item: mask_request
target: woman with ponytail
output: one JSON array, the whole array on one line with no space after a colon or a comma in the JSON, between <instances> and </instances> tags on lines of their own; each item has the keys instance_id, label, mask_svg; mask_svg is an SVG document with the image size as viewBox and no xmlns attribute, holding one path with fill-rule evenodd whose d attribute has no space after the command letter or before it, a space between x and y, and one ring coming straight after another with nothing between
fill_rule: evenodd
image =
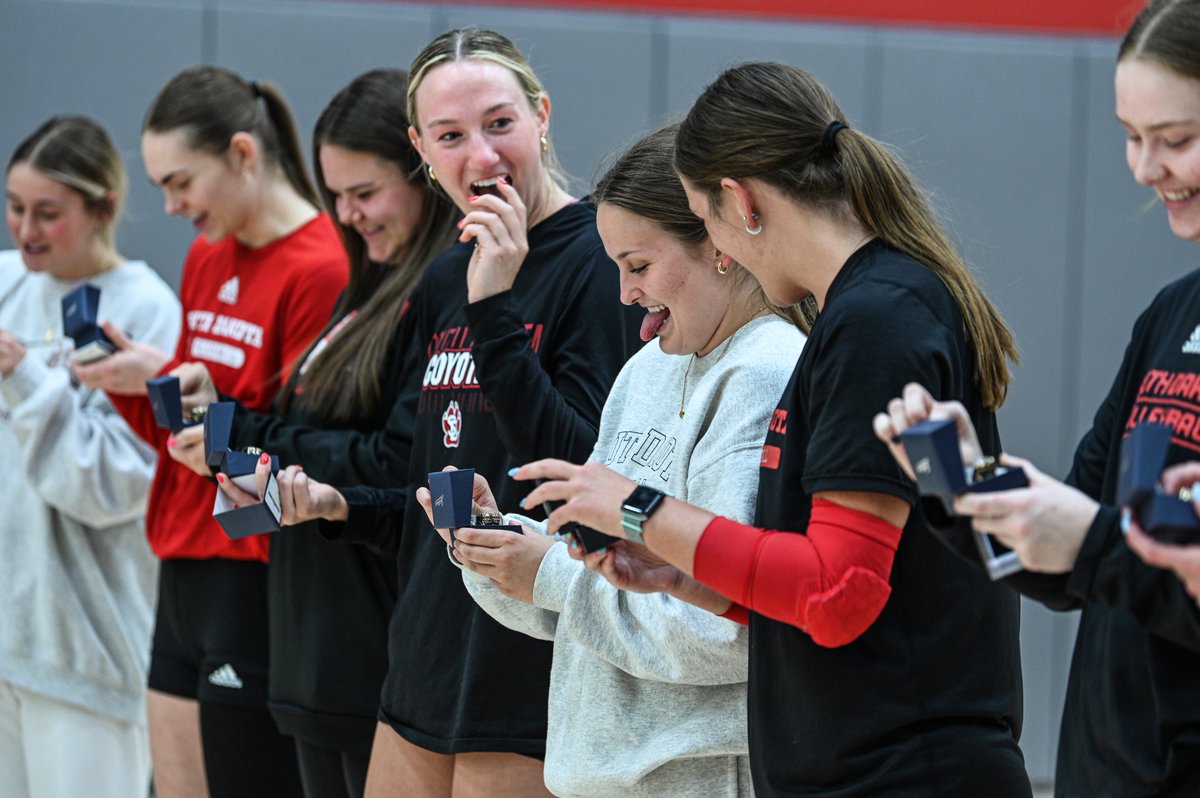
<instances>
[{"instance_id":1,"label":"woman with ponytail","mask_svg":"<svg viewBox=\"0 0 1200 798\"><path fill-rule=\"evenodd\" d=\"M728 70L704 91L680 126L674 157L693 212L704 221L714 246L743 264L777 305L810 302L818 314L799 362L765 432L755 524L743 525L638 485L595 462L580 466L546 459L523 466L514 477L546 480L526 502L564 501L549 518L552 530L571 520L637 542L728 599L727 615L741 615L750 625L749 732L753 784L759 796L1018 796L1031 794L1018 743L1021 707L1017 600L962 564L932 536L916 506L916 490L870 430L877 406L918 376L968 406L992 453L999 449L994 411L1003 400L1015 351L1011 335L936 221L913 178L887 148L852 127L824 86L811 74L782 64L754 63Z\"/></svg>"},{"instance_id":2,"label":"woman with ponytail","mask_svg":"<svg viewBox=\"0 0 1200 798\"><path fill-rule=\"evenodd\" d=\"M161 560L158 609L150 667L148 708L156 789L161 798L201 795L222 796L296 796L301 790L293 744L278 732L266 706L268 661L267 570L269 536L229 539L212 517L213 484L166 456L171 434L155 426L145 387L146 380L185 361L204 361L217 388L253 409L266 409L296 362L324 326L347 279L346 257L333 222L319 208L319 198L308 176L290 110L276 87L246 80L227 69L206 65L185 69L170 80L152 103L143 125L142 150L148 177L164 191L166 213L187 216L199 232L184 263L180 294L186 323L174 356L127 339L114 325L104 325L119 350L101 363L76 369L83 383L106 390L130 425L161 452L151 492L146 524L150 545Z\"/></svg>"}]
</instances>

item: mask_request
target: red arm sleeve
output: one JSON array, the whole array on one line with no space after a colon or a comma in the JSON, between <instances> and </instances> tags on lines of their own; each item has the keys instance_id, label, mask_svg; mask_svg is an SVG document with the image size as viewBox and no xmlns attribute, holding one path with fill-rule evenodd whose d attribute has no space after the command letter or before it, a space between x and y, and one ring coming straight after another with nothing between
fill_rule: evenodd
<instances>
[{"instance_id":1,"label":"red arm sleeve","mask_svg":"<svg viewBox=\"0 0 1200 798\"><path fill-rule=\"evenodd\" d=\"M877 516L815 498L806 534L763 530L722 517L714 518L704 531L695 551L694 569L696 578L744 607L802 629L819 645L833 647L850 644L868 629L884 607L891 591L888 581L902 530Z\"/></svg>"},{"instance_id":2,"label":"red arm sleeve","mask_svg":"<svg viewBox=\"0 0 1200 798\"><path fill-rule=\"evenodd\" d=\"M720 617L733 621L742 625L749 626L749 612L746 607L733 601L730 606Z\"/></svg>"}]
</instances>

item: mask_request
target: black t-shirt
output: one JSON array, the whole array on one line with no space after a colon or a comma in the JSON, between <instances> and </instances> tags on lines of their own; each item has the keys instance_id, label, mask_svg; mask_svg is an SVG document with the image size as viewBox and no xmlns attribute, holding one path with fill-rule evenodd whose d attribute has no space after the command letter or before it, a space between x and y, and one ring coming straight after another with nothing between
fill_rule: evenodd
<instances>
[{"instance_id":1,"label":"black t-shirt","mask_svg":"<svg viewBox=\"0 0 1200 798\"><path fill-rule=\"evenodd\" d=\"M755 614L751 616L749 725L752 771L758 796L1019 796L1031 793L1018 743L1022 709L1018 597L964 564L935 539L914 510L905 526L890 578L892 593L879 618L858 640L840 648L823 648L796 627ZM801 532L807 527L814 492L861 491L889 494L915 505L915 489L872 432L872 419L910 380L925 384L937 398L961 400L976 423L986 452L999 449L994 415L982 409L972 353L957 306L943 284L929 269L875 240L854 253L837 275L776 413L764 446L756 524L765 528Z\"/></svg>"},{"instance_id":2,"label":"black t-shirt","mask_svg":"<svg viewBox=\"0 0 1200 798\"><path fill-rule=\"evenodd\" d=\"M639 346L640 310L619 304L619 272L604 251L595 226L595 208L586 201L565 207L529 231L529 252L510 291L466 305L466 271L473 247L457 244L431 265L413 303L418 344L408 369L421 383L416 403L409 494L398 553L399 599L390 624L390 669L383 687L381 717L407 740L435 752L503 751L544 755L551 645L505 628L481 610L464 589L459 571L448 562L445 547L411 494L426 483L426 474L448 465L473 468L487 478L502 509L513 510L530 488L505 476L510 468L538 458L555 457L583 463L594 447L602 405L620 368Z\"/></svg>"}]
</instances>

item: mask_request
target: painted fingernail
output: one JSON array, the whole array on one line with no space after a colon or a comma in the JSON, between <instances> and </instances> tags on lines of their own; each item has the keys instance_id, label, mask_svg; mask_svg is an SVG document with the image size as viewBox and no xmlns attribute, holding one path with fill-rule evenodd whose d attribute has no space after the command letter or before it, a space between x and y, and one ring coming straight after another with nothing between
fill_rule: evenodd
<instances>
[{"instance_id":1,"label":"painted fingernail","mask_svg":"<svg viewBox=\"0 0 1200 798\"><path fill-rule=\"evenodd\" d=\"M498 181L506 185L511 185L511 179L507 176L502 176L501 176Z\"/></svg>"},{"instance_id":2,"label":"painted fingernail","mask_svg":"<svg viewBox=\"0 0 1200 798\"><path fill-rule=\"evenodd\" d=\"M512 477L519 471L520 467L512 467L507 472L507 476Z\"/></svg>"},{"instance_id":3,"label":"painted fingernail","mask_svg":"<svg viewBox=\"0 0 1200 798\"><path fill-rule=\"evenodd\" d=\"M479 195L471 195L468 199L469 202L475 202L479 199Z\"/></svg>"},{"instance_id":4,"label":"painted fingernail","mask_svg":"<svg viewBox=\"0 0 1200 798\"><path fill-rule=\"evenodd\" d=\"M523 510L526 506L525 498L523 498L519 500L518 504Z\"/></svg>"},{"instance_id":5,"label":"painted fingernail","mask_svg":"<svg viewBox=\"0 0 1200 798\"><path fill-rule=\"evenodd\" d=\"M217 481L223 485L226 480L225 475L219 472L216 476Z\"/></svg>"},{"instance_id":6,"label":"painted fingernail","mask_svg":"<svg viewBox=\"0 0 1200 798\"><path fill-rule=\"evenodd\" d=\"M465 224L466 221L465 218L457 222L457 228L462 229Z\"/></svg>"},{"instance_id":7,"label":"painted fingernail","mask_svg":"<svg viewBox=\"0 0 1200 798\"><path fill-rule=\"evenodd\" d=\"M233 505L235 509L239 509L241 506L241 505L237 503L233 503L235 504Z\"/></svg>"},{"instance_id":8,"label":"painted fingernail","mask_svg":"<svg viewBox=\"0 0 1200 798\"><path fill-rule=\"evenodd\" d=\"M167 443L168 447L174 447L177 443L177 437L172 436L167 439Z\"/></svg>"},{"instance_id":9,"label":"painted fingernail","mask_svg":"<svg viewBox=\"0 0 1200 798\"><path fill-rule=\"evenodd\" d=\"M596 553L602 555L606 553L607 549L607 547L602 547L596 551Z\"/></svg>"}]
</instances>

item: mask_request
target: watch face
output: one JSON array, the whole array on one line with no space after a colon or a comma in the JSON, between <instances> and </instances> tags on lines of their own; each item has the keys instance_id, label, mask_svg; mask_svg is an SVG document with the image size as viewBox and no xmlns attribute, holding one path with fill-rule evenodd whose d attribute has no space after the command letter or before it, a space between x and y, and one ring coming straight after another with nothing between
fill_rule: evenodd
<instances>
[{"instance_id":1,"label":"watch face","mask_svg":"<svg viewBox=\"0 0 1200 798\"><path fill-rule=\"evenodd\" d=\"M640 484L624 502L624 508L647 516L657 505L661 500L664 494L652 488Z\"/></svg>"}]
</instances>

